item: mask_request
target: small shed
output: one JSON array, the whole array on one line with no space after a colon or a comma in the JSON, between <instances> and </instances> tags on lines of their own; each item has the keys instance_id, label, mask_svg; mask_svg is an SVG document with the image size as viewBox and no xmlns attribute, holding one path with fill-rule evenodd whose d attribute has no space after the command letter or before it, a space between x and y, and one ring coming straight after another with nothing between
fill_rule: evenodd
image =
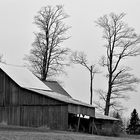
<instances>
[{"instance_id":1,"label":"small shed","mask_svg":"<svg viewBox=\"0 0 140 140\"><path fill-rule=\"evenodd\" d=\"M79 130L80 124L80 115L85 115L90 116L90 118L94 118L95 116L95 108L92 106L83 102L74 99L68 96L60 94L60 93L52 91L50 87L46 85L41 81L27 69L24 67L13 66L0 63L0 97L1 95L0 102L0 123L3 123L9 125L14 125L32 127L39 127L44 126L51 129L64 130L68 130L71 125L72 121L71 121L73 117L77 117L77 120L74 124L77 129L78 130ZM90 120L88 125L89 127L89 124L93 124L93 119Z\"/></svg>"},{"instance_id":2,"label":"small shed","mask_svg":"<svg viewBox=\"0 0 140 140\"><path fill-rule=\"evenodd\" d=\"M95 112L94 122L95 122L96 127L99 133L100 132L101 132L105 130L106 131L111 132L112 131L112 127L115 121L117 121L119 120L113 117L108 116L100 114L100 113Z\"/></svg>"}]
</instances>

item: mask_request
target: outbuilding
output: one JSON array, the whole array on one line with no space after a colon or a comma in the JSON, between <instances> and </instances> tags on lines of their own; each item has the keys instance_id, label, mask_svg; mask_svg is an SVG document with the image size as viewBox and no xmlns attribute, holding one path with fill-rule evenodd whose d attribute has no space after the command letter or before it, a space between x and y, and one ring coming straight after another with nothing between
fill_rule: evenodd
<instances>
[{"instance_id":1,"label":"outbuilding","mask_svg":"<svg viewBox=\"0 0 140 140\"><path fill-rule=\"evenodd\" d=\"M0 63L0 119L0 123L8 125L14 125L30 127L39 127L44 126L50 129L65 130L66 130L70 129L70 125L74 125L77 131L79 131L81 123L81 116L89 116L90 119L89 119L88 123L89 131L93 130L94 125L95 109L93 106L74 99L70 96L63 95L57 92L55 92L41 81L33 74L27 69L24 67L8 65ZM75 119L74 124L73 123L73 119L74 117L78 119Z\"/></svg>"}]
</instances>

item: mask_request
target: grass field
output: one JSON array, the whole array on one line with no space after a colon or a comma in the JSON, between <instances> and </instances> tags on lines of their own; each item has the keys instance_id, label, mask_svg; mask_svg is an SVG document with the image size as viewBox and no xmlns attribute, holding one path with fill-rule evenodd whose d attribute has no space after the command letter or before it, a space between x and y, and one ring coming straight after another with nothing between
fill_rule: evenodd
<instances>
[{"instance_id":1,"label":"grass field","mask_svg":"<svg viewBox=\"0 0 140 140\"><path fill-rule=\"evenodd\" d=\"M136 140L140 139L140 136L135 136L135 137L134 139L132 135L131 138L126 137L126 138L107 137L101 136L92 135L86 134L73 133L65 132L45 132L29 131L30 132L21 130L20 131L18 130L0 130L0 140Z\"/></svg>"}]
</instances>

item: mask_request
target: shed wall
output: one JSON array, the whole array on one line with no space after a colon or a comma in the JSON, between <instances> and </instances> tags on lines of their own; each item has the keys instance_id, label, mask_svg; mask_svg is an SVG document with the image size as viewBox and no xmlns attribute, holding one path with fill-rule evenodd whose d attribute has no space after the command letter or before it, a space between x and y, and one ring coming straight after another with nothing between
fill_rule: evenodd
<instances>
[{"instance_id":1,"label":"shed wall","mask_svg":"<svg viewBox=\"0 0 140 140\"><path fill-rule=\"evenodd\" d=\"M74 114L80 114L87 115L93 117L95 116L95 108L93 108L82 106L70 104L68 106L68 112Z\"/></svg>"},{"instance_id":2,"label":"shed wall","mask_svg":"<svg viewBox=\"0 0 140 140\"><path fill-rule=\"evenodd\" d=\"M112 131L112 127L114 122L113 120L106 120L100 119L96 119L94 120L97 128L99 132L106 131L111 132Z\"/></svg>"}]
</instances>

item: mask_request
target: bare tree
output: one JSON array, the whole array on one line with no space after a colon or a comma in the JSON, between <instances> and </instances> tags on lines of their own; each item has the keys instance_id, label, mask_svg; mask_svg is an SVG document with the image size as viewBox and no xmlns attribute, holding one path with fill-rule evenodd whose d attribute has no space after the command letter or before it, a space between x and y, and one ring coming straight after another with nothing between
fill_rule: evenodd
<instances>
[{"instance_id":1,"label":"bare tree","mask_svg":"<svg viewBox=\"0 0 140 140\"><path fill-rule=\"evenodd\" d=\"M134 29L128 26L123 20L123 19L125 15L124 13L119 14L119 15L112 13L109 15L103 15L105 16L99 18L96 22L97 25L103 29L103 38L105 39L106 43L105 45L106 49L106 56L102 57L101 62L102 66L106 67L108 72L106 76L108 80L108 88L106 94L100 94L104 100L105 102L104 114L107 115L109 114L109 110L111 106L114 107L116 106L118 99L122 98L126 98L125 94L129 91L135 91L135 86L139 81L133 74L129 74L131 69L127 67L122 65L124 60L128 58L140 55L140 47L138 46L140 42L140 36L136 34Z\"/></svg>"},{"instance_id":2,"label":"bare tree","mask_svg":"<svg viewBox=\"0 0 140 140\"><path fill-rule=\"evenodd\" d=\"M99 73L98 69L95 67L95 63L94 65L89 65L88 63L87 56L83 53L85 52L80 52L74 51L76 52L73 52L70 58L71 62L75 64L79 64L86 68L89 72L90 76L90 103L92 106L93 100L93 81L95 74Z\"/></svg>"},{"instance_id":3,"label":"bare tree","mask_svg":"<svg viewBox=\"0 0 140 140\"><path fill-rule=\"evenodd\" d=\"M0 55L0 62L2 62L2 57L4 56Z\"/></svg>"},{"instance_id":4,"label":"bare tree","mask_svg":"<svg viewBox=\"0 0 140 140\"><path fill-rule=\"evenodd\" d=\"M2 63L6 63L4 59L3 60L3 56L4 55L0 54L0 62Z\"/></svg>"},{"instance_id":5,"label":"bare tree","mask_svg":"<svg viewBox=\"0 0 140 140\"><path fill-rule=\"evenodd\" d=\"M68 18L68 16L64 11L64 10L63 6L59 5L58 5L54 7L50 6L43 7L34 18L34 22L37 26L39 28L39 32L35 33L35 39L32 45L33 47L30 52L30 55L26 56L26 58L24 59L28 60L33 70L33 72L43 80L46 80L47 77L57 75L55 74L59 74L64 71L63 70L63 69L66 64L64 60L65 60L66 55L69 53L69 49L67 48L62 47L62 43L69 38L66 34L67 30L71 27L66 26L63 21L64 19Z\"/></svg>"}]
</instances>

